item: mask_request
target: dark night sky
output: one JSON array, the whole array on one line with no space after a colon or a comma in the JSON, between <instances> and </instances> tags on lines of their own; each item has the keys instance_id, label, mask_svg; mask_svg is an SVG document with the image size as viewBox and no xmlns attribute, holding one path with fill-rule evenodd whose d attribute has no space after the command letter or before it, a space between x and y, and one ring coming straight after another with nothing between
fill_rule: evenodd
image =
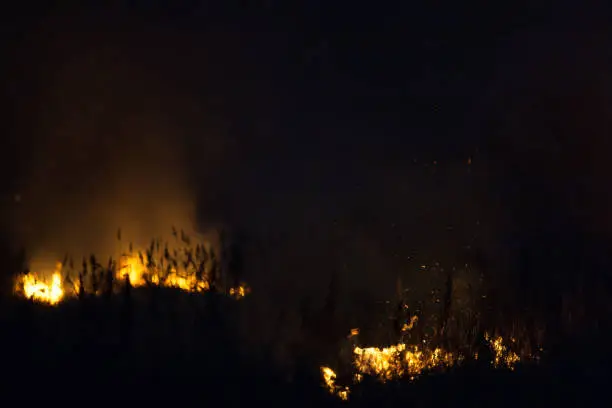
<instances>
[{"instance_id":1,"label":"dark night sky","mask_svg":"<svg viewBox=\"0 0 612 408\"><path fill-rule=\"evenodd\" d=\"M557 1L554 7L525 6L513 1L512 6L464 7L455 2L388 2L384 5L362 2L338 2L333 5L269 1L237 10L208 6L178 7L126 6L93 11L57 9L4 17L3 36L11 63L3 68L4 127L6 160L17 174L3 178L3 205L11 209L9 218L46 219L67 211L55 198L60 185L84 203L91 194L77 191L85 184L111 185L116 146L153 146L147 160L135 159L133 177L137 180L166 159L155 154L172 150L179 158L181 179L192 186L200 229L217 222L246 230L263 261L252 272L253 280L320 286L310 276L325 276L334 271L375 293L391 290L397 273L409 276L419 263L437 259L448 265L462 262L466 245L476 245L502 275L517 258L518 248L545 242L543 252L575 247L558 237L596 236L606 243L612 231L607 130L610 105L610 35L604 7L572 8ZM23 201L48 202L44 212L36 204L19 211L11 202L15 192L23 193ZM46 168L49 157L68 157L69 163L51 172ZM57 225L36 221L42 229L59 229ZM84 165L73 158L84 152ZM270 269L286 271L281 277Z\"/></svg>"}]
</instances>

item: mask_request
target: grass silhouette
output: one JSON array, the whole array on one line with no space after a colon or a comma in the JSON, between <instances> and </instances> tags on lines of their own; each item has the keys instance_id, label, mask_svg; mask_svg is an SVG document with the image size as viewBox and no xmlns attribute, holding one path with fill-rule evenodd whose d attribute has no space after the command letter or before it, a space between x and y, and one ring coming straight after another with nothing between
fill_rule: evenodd
<instances>
[{"instance_id":1,"label":"grass silhouette","mask_svg":"<svg viewBox=\"0 0 612 408\"><path fill-rule=\"evenodd\" d=\"M93 256L83 260L80 271L67 256L60 269L65 292L73 291L52 305L33 296L25 296L22 275L17 276L16 296L2 296L0 308L0 322L6 395L13 394L23 402L59 400L63 403L119 402L131 400L140 404L159 403L162 398L185 405L216 403L226 406L258 403L303 406L370 406L374 404L424 406L471 405L493 404L501 406L556 404L590 404L606 374L605 363L585 355L594 348L594 336L575 336L572 343L558 343L536 363L527 359L538 351L528 328L515 321L508 325L491 326L483 319L455 319L451 300L445 300L442 311L443 319L429 319L422 315L416 325L439 325L434 336L393 322L391 329L405 348L401 350L404 368L395 375L387 375L395 362L380 362L369 366L354 355L380 356L382 344L360 344L358 329L351 333L333 327L338 321L335 303L338 282L332 279L327 299L319 310L303 310L301 340L293 349L280 341L258 342L243 324L251 320L258 301L257 290L239 299L224 282L235 281L223 258L181 237L184 247L174 252L156 240L144 252L130 251L144 267L136 281L131 273L122 273L119 261L111 259L104 266ZM415 370L408 360L408 353L426 352L425 341L432 351L440 347L462 357L461 364L433 364ZM337 388L330 393L321 369L332 364ZM495 355L496 342L499 338L514 339L510 349ZM408 318L404 307L395 307L395 319L412 325L417 319ZM498 367L512 354L522 359L511 368ZM289 364L280 364L275 356L282 347L290 348L284 358ZM342 348L353 350L352 361L339 355ZM344 387L351 387L346 402L337 397ZM183 276L188 285L172 284L172 276Z\"/></svg>"}]
</instances>

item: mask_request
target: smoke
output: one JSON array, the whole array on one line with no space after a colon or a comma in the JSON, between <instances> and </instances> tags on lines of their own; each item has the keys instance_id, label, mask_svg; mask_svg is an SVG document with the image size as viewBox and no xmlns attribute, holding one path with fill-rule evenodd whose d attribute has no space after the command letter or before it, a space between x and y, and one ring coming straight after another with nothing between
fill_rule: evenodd
<instances>
[{"instance_id":1,"label":"smoke","mask_svg":"<svg viewBox=\"0 0 612 408\"><path fill-rule=\"evenodd\" d=\"M328 91L337 76L330 77L329 86L307 92L296 84L287 91L278 90L291 82L303 83L301 71L289 71L279 55L291 48L283 36L226 34L190 27L198 34L191 36L187 28L150 27L131 21L127 25L56 19L30 32L17 64L26 68L22 83L28 83L30 93L21 106L19 138L20 203L11 222L18 243L25 246L32 256L43 252L54 258L85 253L105 254L115 252L117 228L122 228L124 239L146 244L152 237L169 233L172 225L206 232L211 225L240 224L253 236L246 259L248 282L258 279L261 286L277 286L286 297L295 297L292 291L326 293L331 273L338 273L345 293L360 289L379 299L392 294L397 276L402 274L407 282L420 282L420 264L436 260L449 265L460 263L463 248L473 242L481 207L466 191L474 189L466 161L471 151L448 160L422 146L425 137L418 127L391 132L415 134L409 141L393 144L393 136L372 145L373 136L389 133L385 116L368 124L316 111L336 112L340 100L348 111L353 94L370 92L353 81ZM480 240L488 244L490 233L479 227ZM324 102L337 92L336 103Z\"/></svg>"},{"instance_id":2,"label":"smoke","mask_svg":"<svg viewBox=\"0 0 612 408\"><path fill-rule=\"evenodd\" d=\"M123 243L130 241L137 246L147 245L153 237L170 237L172 225L191 234L196 233L196 192L193 186L193 157L186 152L194 122L206 119L183 110L194 105L171 78L164 76L163 65L157 64L159 50L147 50L137 46L140 40L135 35L122 38L123 44L109 35L85 34L79 41L69 26L60 29L55 23L53 35L43 38L46 26L31 35L32 46L22 59L29 62L28 82L33 84L35 98L25 107L29 119L27 127L22 124L19 145L19 187L16 198L16 211L11 221L16 244L25 247L30 258L62 258L66 252L76 257L93 253L99 256L116 255L118 250L117 231L121 228ZM200 136L200 146L208 147L202 151L215 158L198 163L198 176L203 180L221 155L218 135L204 135Z\"/></svg>"}]
</instances>

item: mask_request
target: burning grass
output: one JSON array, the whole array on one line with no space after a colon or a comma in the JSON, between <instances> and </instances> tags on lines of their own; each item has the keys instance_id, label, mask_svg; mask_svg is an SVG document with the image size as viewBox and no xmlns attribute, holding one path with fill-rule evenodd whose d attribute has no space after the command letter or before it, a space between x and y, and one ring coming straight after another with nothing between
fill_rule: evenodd
<instances>
[{"instance_id":1,"label":"burning grass","mask_svg":"<svg viewBox=\"0 0 612 408\"><path fill-rule=\"evenodd\" d=\"M219 256L207 242L194 244L181 231L181 238L176 242L182 242L182 246L171 246L158 240L152 241L148 248L134 250L129 244L129 249L102 266L94 256L83 260L81 270L74 268L72 260L66 258L61 262L57 262L53 270L28 272L20 275L16 278L15 290L19 295L36 302L52 305L56 305L67 299L89 295L113 294L120 287L154 286L176 288L186 292L199 293L213 290L237 299L246 296L251 290L244 284L231 285L227 283L230 272L225 265L227 255L222 250ZM512 336L491 335L485 332L481 341L489 351L487 358L481 355L473 347L448 349L439 345L445 344L442 338L434 338L416 334L421 323L417 314L410 315L406 303L399 309L404 316L398 321L402 338L398 343L381 347L366 346L356 342L361 330L353 327L348 337L352 342L350 367L338 367L343 371L351 374L343 384L335 370L328 366L321 366L320 371L323 384L329 393L343 400L348 400L355 385L361 383L366 376L384 382L405 379L412 381L426 373L443 370L460 365L465 361L485 360L493 368L513 370L516 364L534 358L530 353L512 351L518 345ZM443 322L437 333L450 333ZM404 343L404 336L411 337L410 333L415 333L412 339ZM449 313L448 306L443 311Z\"/></svg>"},{"instance_id":2,"label":"burning grass","mask_svg":"<svg viewBox=\"0 0 612 408\"><path fill-rule=\"evenodd\" d=\"M60 302L64 297L64 287L61 273L62 267L62 263L57 263L56 267L47 281L40 277L35 273L30 273L22 275L17 279L16 286L16 290L25 297L39 302L54 305Z\"/></svg>"},{"instance_id":3,"label":"burning grass","mask_svg":"<svg viewBox=\"0 0 612 408\"><path fill-rule=\"evenodd\" d=\"M218 256L209 243L204 242L191 246L191 239L181 231L181 238L176 240L183 243L179 246L170 246L168 242L163 243L159 240L153 240L147 249L134 249L130 243L129 250L121 253L116 259L110 258L106 266L101 265L94 255L82 260L82 269L76 270L73 261L66 256L62 262L57 262L53 270L27 271L18 275L15 282L15 292L22 297L44 304L55 305L67 299L89 294L97 295L105 293L109 294L114 292L122 285L128 284L134 287L151 285L176 288L188 292L204 292L212 289L223 292L234 298L239 299L250 293L250 288L244 283L232 285L228 284L225 255Z\"/></svg>"},{"instance_id":4,"label":"burning grass","mask_svg":"<svg viewBox=\"0 0 612 408\"><path fill-rule=\"evenodd\" d=\"M354 346L353 351L353 370L352 381L353 385L361 382L365 374L382 382L406 378L411 381L422 375L435 370L443 370L460 364L467 359L478 360L478 354L466 356L460 353L447 351L439 347L431 347L426 344L420 345L408 345L403 342L386 347L364 347ZM501 336L493 337L486 333L485 337L486 343L492 354L491 365L495 368L503 368L513 370L518 361L531 359L532 355L522 358L508 347ZM338 385L336 372L328 366L321 366L321 373L324 387L332 394L344 400L348 399L352 388L347 385Z\"/></svg>"},{"instance_id":5,"label":"burning grass","mask_svg":"<svg viewBox=\"0 0 612 408\"><path fill-rule=\"evenodd\" d=\"M424 374L437 370L442 370L459 365L466 360L479 360L478 352L467 356L457 352L451 352L438 347L432 347L426 344L420 345L408 345L403 342L386 347L366 347L354 346L352 360L353 370L352 385L360 383L365 375L372 377L384 382L405 378L411 381ZM492 368L514 370L516 364L522 361L536 360L537 356L530 355L520 356L509 347L501 336L492 336L485 332L485 342L491 353L491 363ZM351 389L350 385L338 385L336 372L328 366L321 366L321 372L324 387L332 394L344 400L348 399Z\"/></svg>"}]
</instances>

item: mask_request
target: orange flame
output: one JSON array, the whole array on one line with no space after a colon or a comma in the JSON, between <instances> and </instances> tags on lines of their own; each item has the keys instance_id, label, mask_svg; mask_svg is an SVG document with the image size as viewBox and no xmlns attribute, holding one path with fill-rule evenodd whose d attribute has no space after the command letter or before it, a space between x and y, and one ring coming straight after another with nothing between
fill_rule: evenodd
<instances>
[{"instance_id":1,"label":"orange flame","mask_svg":"<svg viewBox=\"0 0 612 408\"><path fill-rule=\"evenodd\" d=\"M54 271L51 276L51 279L47 281L41 278L35 273L29 273L21 276L17 279L16 286L16 291L22 293L24 297L40 302L54 305L59 303L64 297L64 292L61 274L62 267L62 263L57 263Z\"/></svg>"}]
</instances>

